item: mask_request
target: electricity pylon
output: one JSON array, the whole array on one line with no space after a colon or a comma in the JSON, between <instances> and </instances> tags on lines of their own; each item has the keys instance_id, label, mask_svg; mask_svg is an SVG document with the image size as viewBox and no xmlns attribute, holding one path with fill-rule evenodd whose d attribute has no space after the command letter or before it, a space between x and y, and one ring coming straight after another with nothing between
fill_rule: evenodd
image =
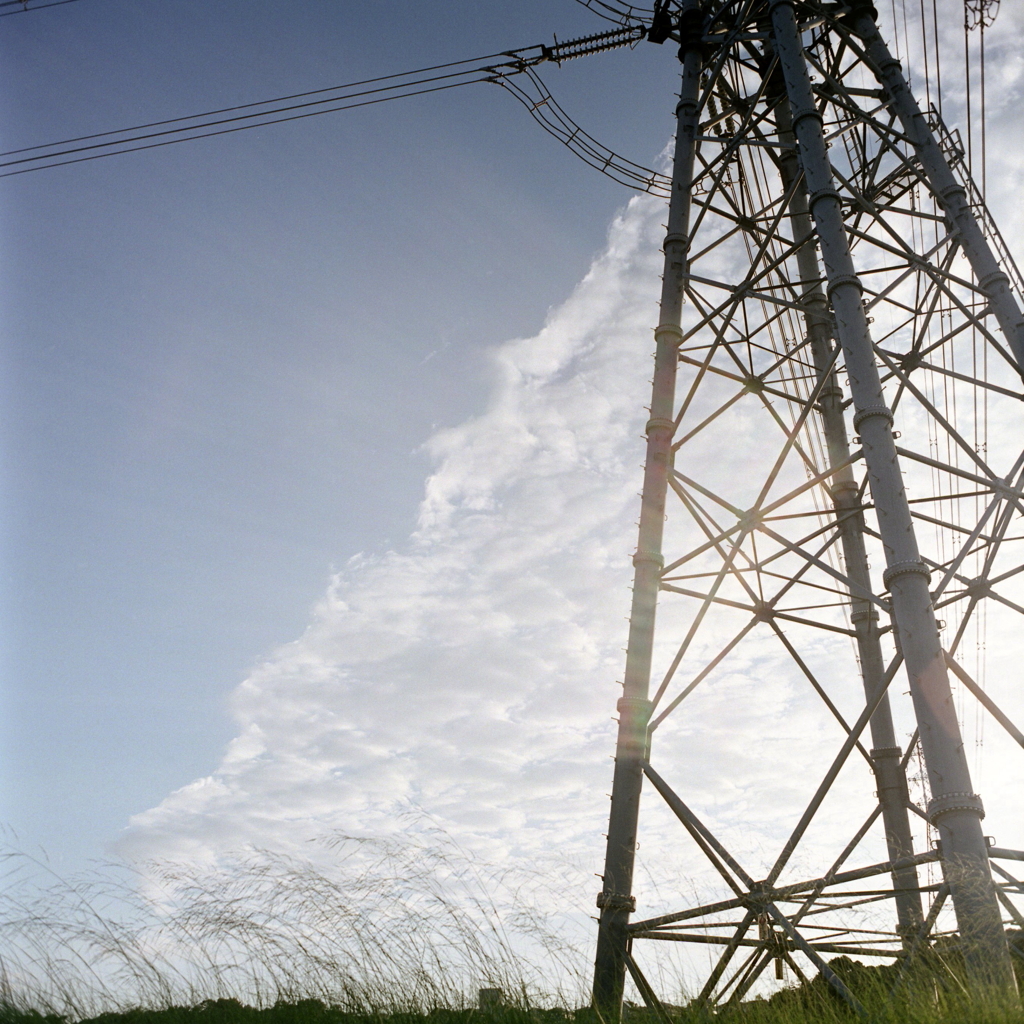
<instances>
[{"instance_id":1,"label":"electricity pylon","mask_svg":"<svg viewBox=\"0 0 1024 1024\"><path fill-rule=\"evenodd\" d=\"M851 1003L857 1001L825 961L834 952L883 957L905 966L928 947L947 900L953 910L967 984L1012 994L1016 989L1004 926L1024 923L1008 893L1024 889L996 860L1024 855L990 846L982 830L983 804L973 786L950 682L951 672L1024 747L1024 737L956 659L986 602L1024 614L1017 591L1023 559L1009 528L1024 512L1024 459L1020 415L1024 361L1024 284L970 177L959 143L934 110L922 111L876 26L877 15L869 0L661 0L650 25L650 41L678 43L682 70L640 523L600 911L594 985L594 1004L609 1021L619 1017L627 973L652 1011L663 1009L636 948L641 939L713 945L719 952L696 999L706 1006L744 997L768 965L818 971ZM658 764L658 730L683 714L685 698L765 637L774 637L796 675L819 695L836 728L836 753L766 874L748 873L691 805L669 765ZM724 898L634 920L633 876L644 779L721 876ZM837 777L859 756L877 805L817 878L786 878L795 853ZM889 929L857 927L850 885L888 876ZM916 730L905 750L898 741L890 692L897 678L908 683ZM813 664L823 636L846 644L847 674L825 680ZM849 860L878 820L888 860L851 869ZM907 766L919 751L930 801L921 809L909 798ZM757 450L741 471L723 455L722 437ZM911 816L925 818L936 843L916 847ZM855 721L838 709L855 687L864 694ZM917 869L933 861L941 866L941 883L923 884ZM985 437L982 407L1001 425L998 436ZM828 942L815 939L814 924L834 927Z\"/></svg>"}]
</instances>

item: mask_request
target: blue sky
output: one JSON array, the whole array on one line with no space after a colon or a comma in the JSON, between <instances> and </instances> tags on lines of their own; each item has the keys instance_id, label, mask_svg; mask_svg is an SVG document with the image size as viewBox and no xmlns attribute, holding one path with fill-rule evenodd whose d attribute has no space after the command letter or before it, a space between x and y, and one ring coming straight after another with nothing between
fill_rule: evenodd
<instances>
[{"instance_id":1,"label":"blue sky","mask_svg":"<svg viewBox=\"0 0 1024 1024\"><path fill-rule=\"evenodd\" d=\"M499 89L484 86L7 179L0 194L2 240L4 519L2 792L0 818L61 863L99 855L130 816L212 768L234 730L225 699L261 656L300 633L332 570L355 553L384 551L413 527L428 461L421 447L436 427L455 424L484 407L492 379L483 351L500 340L532 333L585 272L626 192L574 160ZM249 101L595 31L606 24L575 3L388 3L219 1L213 4L82 1L1 20L4 150ZM670 132L675 55L649 46L550 69L545 78L565 107L600 139L643 163L654 159Z\"/></svg>"}]
</instances>

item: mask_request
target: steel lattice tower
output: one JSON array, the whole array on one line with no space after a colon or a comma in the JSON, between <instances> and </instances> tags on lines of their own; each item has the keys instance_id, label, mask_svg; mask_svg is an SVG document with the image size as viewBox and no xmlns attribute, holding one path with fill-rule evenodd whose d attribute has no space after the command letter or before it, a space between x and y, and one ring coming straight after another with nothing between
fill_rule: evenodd
<instances>
[{"instance_id":1,"label":"steel lattice tower","mask_svg":"<svg viewBox=\"0 0 1024 1024\"><path fill-rule=\"evenodd\" d=\"M1024 284L971 178L958 141L933 110L922 111L876 26L876 12L867 0L661 0L648 38L678 44L682 71L638 542L600 912L593 1001L605 1019L618 1019L627 973L652 1011L663 1008L643 969L642 940L703 943L718 950L697 1001L709 1005L743 997L769 963L820 971L846 999L854 999L823 959L836 952L861 953L906 964L929 945L941 909L952 903L968 983L1013 992L1014 978L1004 927L1024 922L1009 894L1024 889L998 862L1024 854L990 847L982 831L983 804L972 783L950 682L952 673L1024 747L1024 738L956 659L964 635L988 602L1024 614L1018 592L1024 558L1011 528L1024 512L1024 462L1020 409L1024 360ZM819 694L836 730L835 754L766 876L752 877L687 802L686 781L658 761L658 729L687 712L685 698L765 635L778 642L795 674ZM644 779L721 877L723 898L640 919L631 890ZM815 814L848 760L861 758L878 803L819 877L789 880L785 874ZM865 878L883 886L890 929L866 936L840 897ZM808 650L821 635L847 639L849 672L823 681ZM715 463L713 439L724 435L755 448L761 469L740 475ZM999 410L1000 436L982 443L954 412L978 407L979 397ZM918 730L904 750L897 737L891 703L908 687ZM888 860L856 867L857 845L875 824L884 831ZM919 750L931 802L920 808L910 799L906 768ZM857 720L845 719L828 693L863 693ZM925 818L939 842L915 849L912 817ZM918 869L931 861L941 866L941 881L926 886ZM811 921L835 926L831 942L815 940ZM709 656L707 632L729 635Z\"/></svg>"}]
</instances>

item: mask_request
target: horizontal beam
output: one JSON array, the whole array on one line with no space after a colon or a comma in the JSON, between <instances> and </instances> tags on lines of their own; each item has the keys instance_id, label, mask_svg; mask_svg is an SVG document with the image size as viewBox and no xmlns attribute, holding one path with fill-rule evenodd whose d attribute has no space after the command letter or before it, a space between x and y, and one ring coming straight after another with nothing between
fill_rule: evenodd
<instances>
[{"instance_id":1,"label":"horizontal beam","mask_svg":"<svg viewBox=\"0 0 1024 1024\"><path fill-rule=\"evenodd\" d=\"M736 939L722 936L707 936L660 931L631 932L633 938L637 938L716 945L735 945L758 948L767 948L767 943L759 939ZM901 950L877 949L829 943L807 942L808 947L816 952L859 955L883 957L897 959L903 955ZM776 932L775 942L789 952L802 951L801 947Z\"/></svg>"},{"instance_id":2,"label":"horizontal beam","mask_svg":"<svg viewBox=\"0 0 1024 1024\"><path fill-rule=\"evenodd\" d=\"M629 925L630 932L648 930L678 921L697 918L753 904L783 901L819 887L825 888L939 860L939 851L931 850L893 862L878 863L836 874L830 878L822 877L775 888L753 891L749 896L722 901L635 922ZM1013 851L998 851L1012 859L1024 859L1024 854ZM994 849L989 855L996 856Z\"/></svg>"},{"instance_id":3,"label":"horizontal beam","mask_svg":"<svg viewBox=\"0 0 1024 1024\"><path fill-rule=\"evenodd\" d=\"M1024 861L1024 851L1013 850L1002 848L993 847L989 849L989 855L990 859L1000 859Z\"/></svg>"}]
</instances>

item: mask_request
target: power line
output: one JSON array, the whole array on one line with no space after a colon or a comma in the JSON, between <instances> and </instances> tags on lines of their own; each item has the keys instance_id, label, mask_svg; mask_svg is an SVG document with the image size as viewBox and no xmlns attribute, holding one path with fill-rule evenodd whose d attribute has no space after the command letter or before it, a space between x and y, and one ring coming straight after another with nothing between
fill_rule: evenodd
<instances>
[{"instance_id":1,"label":"power line","mask_svg":"<svg viewBox=\"0 0 1024 1024\"><path fill-rule=\"evenodd\" d=\"M352 85L294 95L295 99L317 95L322 97L276 107L293 97L284 97L191 116L175 118L121 130L99 133L59 142L0 153L0 157L15 157L0 161L0 177L12 176L46 168L65 165L260 127L452 88L485 80L494 68L472 68L465 71L410 79L408 75L387 76L395 83L351 93ZM214 117L219 113L229 114L234 110L248 110L253 112Z\"/></svg>"},{"instance_id":2,"label":"power line","mask_svg":"<svg viewBox=\"0 0 1024 1024\"><path fill-rule=\"evenodd\" d=\"M258 101L211 110L191 115L140 124L122 129L69 138L52 143L0 152L0 157L4 157L49 148L155 128L188 121L310 97L405 78L469 64L474 64L527 51L505 51L475 58L436 65L410 71L353 82L342 85L286 95L264 101ZM21 0L5 0L5 2L21 2Z\"/></svg>"},{"instance_id":3,"label":"power line","mask_svg":"<svg viewBox=\"0 0 1024 1024\"><path fill-rule=\"evenodd\" d=\"M533 68L527 68L522 78L495 77L491 80L506 89L523 105L542 128L565 145L580 159L618 183L634 189L667 198L670 194L671 182L668 177L620 156L598 142L571 119L559 105Z\"/></svg>"},{"instance_id":4,"label":"power line","mask_svg":"<svg viewBox=\"0 0 1024 1024\"><path fill-rule=\"evenodd\" d=\"M515 50L342 85L208 111L198 114L156 121L114 131L101 132L0 153L0 177L12 176L50 167L61 166L269 125L445 90L479 82L503 82L507 77L517 75L542 62L560 62L626 45L634 45L646 35L644 25L634 25L583 38ZM497 57L507 58L497 63L485 63Z\"/></svg>"},{"instance_id":5,"label":"power line","mask_svg":"<svg viewBox=\"0 0 1024 1024\"><path fill-rule=\"evenodd\" d=\"M575 0L603 19L619 24L626 25L639 22L650 23L654 15L654 9L637 7L627 3L618 4L605 2L605 0Z\"/></svg>"},{"instance_id":6,"label":"power line","mask_svg":"<svg viewBox=\"0 0 1024 1024\"><path fill-rule=\"evenodd\" d=\"M399 89L405 86L417 86L480 72L480 68L471 71L437 76L361 91L345 97L336 95L326 98L227 117L211 121L199 121L200 118L211 116L202 114L172 119L141 127L156 127L161 124L192 123L138 135L127 134L140 129L132 128L81 137L70 142L101 138L109 140L61 150L54 147L68 144L62 142L16 150L0 154L4 157L41 150L49 151L36 156L23 156L18 159L2 161L0 168L38 161L44 161L90 150L113 149L96 155L105 156L126 150L112 148L164 136L180 136L167 141L175 142L224 132L208 132L201 136L185 134L206 128L259 118L264 119L241 127L248 128L353 107L437 90L432 87L384 96L379 96L375 99L312 111L304 115L267 120L270 115L288 112L310 107L319 107L340 99L351 99ZM282 99L243 105L234 109L265 107L281 102ZM449 83L449 87L462 84L468 84L481 79L468 79L460 82ZM319 90L316 92L341 92L345 87L332 90ZM224 108L226 113L233 108Z\"/></svg>"},{"instance_id":7,"label":"power line","mask_svg":"<svg viewBox=\"0 0 1024 1024\"><path fill-rule=\"evenodd\" d=\"M4 0L0 3L0 7L15 6L20 6L20 10L0 12L0 17L7 17L22 13L29 13L33 11L44 9L48 7L63 5L69 3L76 2L76 0L52 0L52 2L38 5L34 7L27 6L26 0Z\"/></svg>"},{"instance_id":8,"label":"power line","mask_svg":"<svg viewBox=\"0 0 1024 1024\"><path fill-rule=\"evenodd\" d=\"M241 131L264 126L302 119L332 112L380 103L395 99L441 91L483 80L476 79L403 93L286 116L233 127L187 135L176 133L177 137L135 146L129 146L65 160L47 162L0 173L0 177L14 176L38 170L89 161L126 153L161 147L183 142ZM16 162L0 163L0 168L7 167ZM48 157L36 158L44 161ZM64 155L59 153L50 156ZM193 128L205 127L200 125Z\"/></svg>"}]
</instances>

